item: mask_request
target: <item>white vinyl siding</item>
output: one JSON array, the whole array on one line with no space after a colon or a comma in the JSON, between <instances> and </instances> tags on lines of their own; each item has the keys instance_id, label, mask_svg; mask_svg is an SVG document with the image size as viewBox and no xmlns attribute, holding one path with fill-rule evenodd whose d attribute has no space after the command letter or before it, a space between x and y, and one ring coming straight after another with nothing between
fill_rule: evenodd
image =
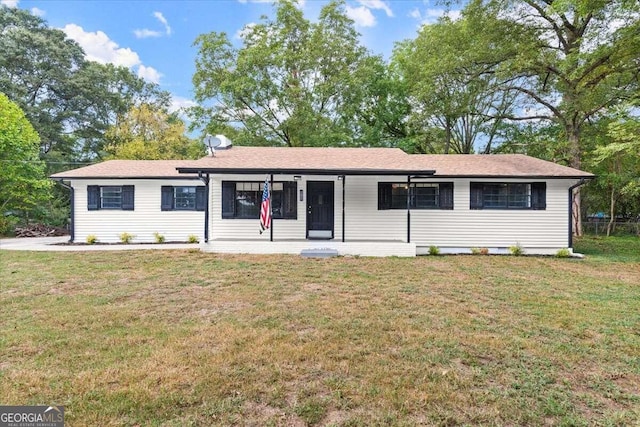
<instances>
[{"instance_id":1,"label":"white vinyl siding","mask_svg":"<svg viewBox=\"0 0 640 427\"><path fill-rule=\"evenodd\" d=\"M472 179L455 179L433 178L432 182L454 182L454 210L420 209L411 209L411 243L421 246L435 245L444 248L469 248L474 247L505 248L518 244L525 248L562 248L568 245L568 187L576 182L572 180L511 179L481 179L482 182L517 182L521 183L546 182L546 210L471 210L469 189ZM345 235L346 241L407 242L407 211L398 209L378 210L378 182L404 182L405 177L373 176L346 176ZM270 232L259 234L259 221L255 219L221 219L221 181L255 181L264 180L264 176L212 176L210 240L252 240L269 241ZM297 183L297 192L304 190L304 201L298 200L298 220L274 220L273 225L274 240L302 240L306 237L307 181L329 180L335 182L335 204L334 241L342 240L342 182L335 177L304 176ZM293 180L293 176L279 176L274 176L275 181ZM427 178L411 182L430 182Z\"/></svg>"},{"instance_id":2,"label":"white vinyl siding","mask_svg":"<svg viewBox=\"0 0 640 427\"><path fill-rule=\"evenodd\" d=\"M89 179L85 180L72 180L75 198L75 242L81 243L86 241L88 235L96 235L99 242L110 243L119 241L119 235L124 232L136 235L132 243L139 243L144 242L151 243L155 242L155 232L164 236L166 241L176 241L185 242L191 234L196 235L202 242L204 235L204 211L161 211L161 186L199 186L204 184L198 180L159 180L129 179L125 180ZM87 185L112 186L133 185L135 189L135 195L134 210L128 211L103 209L88 211L87 206Z\"/></svg>"},{"instance_id":3,"label":"white vinyl siding","mask_svg":"<svg viewBox=\"0 0 640 427\"><path fill-rule=\"evenodd\" d=\"M412 241L419 246L435 245L440 247L467 248L475 247L504 248L515 245L520 245L525 248L562 248L568 246L568 188L575 182L571 180L546 180L546 208L542 210L497 210L493 209L475 210L470 209L470 198L469 193L470 181L495 182L538 182L542 180L488 179L455 179L454 184L454 211L411 211L412 224L411 229Z\"/></svg>"}]
</instances>

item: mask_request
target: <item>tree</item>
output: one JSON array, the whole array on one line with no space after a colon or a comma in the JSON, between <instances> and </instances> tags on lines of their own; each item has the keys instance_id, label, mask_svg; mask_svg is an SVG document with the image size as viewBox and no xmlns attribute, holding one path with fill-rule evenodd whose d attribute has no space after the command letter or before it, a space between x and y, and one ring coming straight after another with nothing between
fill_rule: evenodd
<instances>
[{"instance_id":1,"label":"tree","mask_svg":"<svg viewBox=\"0 0 640 427\"><path fill-rule=\"evenodd\" d=\"M512 22L518 33L504 43L518 43L520 47L501 62L497 72L504 80L503 89L521 94L529 102L520 109L521 114L505 115L511 120L544 120L558 125L561 129L569 167L581 168L584 155L588 150L587 141L583 136L586 127L615 106L629 101L638 91L640 76L638 61L640 57L640 6L636 1L568 0L475 0L467 6L468 13L475 15L489 15ZM574 212L580 212L580 198L578 192L574 200ZM574 230L579 234L581 230L580 216L574 220ZM475 32L490 31L492 29L477 27Z\"/></svg>"},{"instance_id":2,"label":"tree","mask_svg":"<svg viewBox=\"0 0 640 427\"><path fill-rule=\"evenodd\" d=\"M46 22L25 10L0 6L0 90L21 107L41 138L41 152L44 158L52 157L56 159L71 162L78 160L101 158L103 151L103 140L105 129L114 124L118 115L124 114L133 106L144 102L166 107L169 102L169 94L159 89L158 85L148 83L135 75L127 68L100 64L85 60L82 48L75 42L67 38L61 30L49 28Z\"/></svg>"},{"instance_id":3,"label":"tree","mask_svg":"<svg viewBox=\"0 0 640 427\"><path fill-rule=\"evenodd\" d=\"M21 216L28 211L49 198L52 184L45 175L45 165L39 158L39 136L29 122L20 107L9 100L6 95L0 93L0 234L6 233L9 225L8 217L13 216Z\"/></svg>"},{"instance_id":4,"label":"tree","mask_svg":"<svg viewBox=\"0 0 640 427\"><path fill-rule=\"evenodd\" d=\"M270 145L307 146L376 144L378 141L362 141L359 137L369 137L367 130L353 128L354 105L362 105L361 98L367 93L360 88L373 80L367 72L375 69L365 48L361 46L352 21L346 17L343 2L331 2L323 8L317 22L308 22L293 1L283 0L275 5L275 18L244 28L242 48L234 48L225 33L214 32L199 36L196 41L198 53L194 78L195 98L202 105L194 111L195 121L209 131L224 125L234 125L240 127L246 135L241 139L256 145Z\"/></svg>"},{"instance_id":5,"label":"tree","mask_svg":"<svg viewBox=\"0 0 640 427\"><path fill-rule=\"evenodd\" d=\"M0 6L0 90L20 106L31 123L40 135L43 154L48 152L54 147L59 147L63 151L72 151L71 141L64 136L69 124L72 114L68 106L68 101L73 95L68 84L74 71L80 67L84 61L84 53L78 44L71 40L60 30L48 28L44 20L20 9Z\"/></svg>"},{"instance_id":6,"label":"tree","mask_svg":"<svg viewBox=\"0 0 640 427\"><path fill-rule=\"evenodd\" d=\"M640 120L623 113L606 122L607 133L599 139L604 141L593 152L590 159L595 172L598 174L597 187L607 195L603 199L607 201L610 220L607 227L607 235L611 234L615 225L616 218L620 212L636 218L640 213L640 141L637 137L640 133ZM626 205L628 211L624 212L621 208Z\"/></svg>"},{"instance_id":7,"label":"tree","mask_svg":"<svg viewBox=\"0 0 640 427\"><path fill-rule=\"evenodd\" d=\"M468 154L474 152L481 142L484 146L483 152L489 153L496 144L504 116L512 111L517 95L511 92L502 90L500 86L501 80L495 73L497 65L514 50L515 46L505 44L502 40L509 39L513 28L504 21L488 15L465 15L459 21L452 21L445 17L437 23L423 26L416 39L403 42L397 45L393 55L393 64L398 67L402 81L406 84L411 111L409 121L417 134L422 135L422 147L418 151ZM478 28L492 28L492 31L477 31Z\"/></svg>"},{"instance_id":8,"label":"tree","mask_svg":"<svg viewBox=\"0 0 640 427\"><path fill-rule=\"evenodd\" d=\"M176 116L147 104L143 104L133 108L119 120L118 124L108 129L106 133L107 144L106 149L110 158L125 159L195 159L205 155L204 145L200 142L192 140L186 136L184 123Z\"/></svg>"}]
</instances>

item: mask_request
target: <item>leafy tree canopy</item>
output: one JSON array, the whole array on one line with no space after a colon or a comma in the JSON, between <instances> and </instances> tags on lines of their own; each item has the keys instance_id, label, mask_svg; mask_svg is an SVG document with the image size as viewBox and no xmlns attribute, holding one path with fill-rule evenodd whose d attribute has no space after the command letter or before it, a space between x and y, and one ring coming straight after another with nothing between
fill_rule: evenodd
<instances>
[{"instance_id":1,"label":"leafy tree canopy","mask_svg":"<svg viewBox=\"0 0 640 427\"><path fill-rule=\"evenodd\" d=\"M185 125L176 115L169 114L148 104L143 104L133 108L119 120L118 124L108 129L106 133L107 144L106 148L110 158L125 159L196 159L205 155L204 145L185 136Z\"/></svg>"},{"instance_id":2,"label":"leafy tree canopy","mask_svg":"<svg viewBox=\"0 0 640 427\"><path fill-rule=\"evenodd\" d=\"M50 196L49 190L53 184L46 177L44 164L39 158L39 136L27 119L23 111L4 94L0 92L0 220L4 220L4 216L10 214L18 215L47 200ZM0 226L5 222L0 221Z\"/></svg>"},{"instance_id":3,"label":"leafy tree canopy","mask_svg":"<svg viewBox=\"0 0 640 427\"><path fill-rule=\"evenodd\" d=\"M225 33L212 32L198 37L195 44L198 48L194 81L196 98L202 106L193 112L197 122L210 132L225 125L238 127L244 134L241 141L257 145L313 146L375 144L380 142L361 139L371 135L365 127L369 125L357 114L364 98L371 94L362 88L375 80L376 62L382 64L381 58L375 59L360 44L352 21L346 17L343 2L331 2L323 8L317 22L309 22L293 1L283 0L275 4L275 19L264 18L260 23L244 28L241 48L234 47Z\"/></svg>"}]
</instances>

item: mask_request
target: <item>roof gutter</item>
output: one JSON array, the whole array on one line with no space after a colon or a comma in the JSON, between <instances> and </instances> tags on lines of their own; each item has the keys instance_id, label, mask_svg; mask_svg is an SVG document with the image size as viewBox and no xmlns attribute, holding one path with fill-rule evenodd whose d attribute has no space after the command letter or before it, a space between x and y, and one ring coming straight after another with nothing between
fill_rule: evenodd
<instances>
[{"instance_id":1,"label":"roof gutter","mask_svg":"<svg viewBox=\"0 0 640 427\"><path fill-rule=\"evenodd\" d=\"M70 236L69 243L73 243L75 239L75 192L73 187L64 183L62 178L53 178L54 181L58 183L65 188L69 189L70 193L70 219L69 230Z\"/></svg>"},{"instance_id":2,"label":"roof gutter","mask_svg":"<svg viewBox=\"0 0 640 427\"><path fill-rule=\"evenodd\" d=\"M303 175L321 175L325 176L332 175L340 175L344 176L355 175L365 176L384 175L395 175L399 176L416 175L434 176L436 170L413 170L391 169L386 170L382 169L314 169L292 168L269 169L261 168L237 168L177 167L178 173L195 173L199 174L204 173L229 174L247 175L264 174Z\"/></svg>"}]
</instances>

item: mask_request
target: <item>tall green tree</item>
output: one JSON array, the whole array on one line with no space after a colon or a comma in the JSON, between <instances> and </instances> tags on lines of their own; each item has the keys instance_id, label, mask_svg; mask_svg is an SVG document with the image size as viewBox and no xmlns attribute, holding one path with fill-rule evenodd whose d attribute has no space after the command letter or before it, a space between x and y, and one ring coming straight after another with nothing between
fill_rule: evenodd
<instances>
[{"instance_id":1,"label":"tall green tree","mask_svg":"<svg viewBox=\"0 0 640 427\"><path fill-rule=\"evenodd\" d=\"M264 18L260 23L243 28L242 47L236 49L225 34L214 32L199 36L196 41L198 53L194 78L195 98L201 105L195 112L196 122L210 130L225 125L237 125L246 132L242 140L253 144L298 146L351 145L378 143L359 139L371 136L366 130L353 128L354 105L360 105L362 96L367 94L360 87L373 80L368 72L376 70L370 55L360 44L352 21L346 17L343 2L332 2L323 7L317 22L309 22L293 1L283 0L275 4L275 17L271 20Z\"/></svg>"},{"instance_id":2,"label":"tall green tree","mask_svg":"<svg viewBox=\"0 0 640 427\"><path fill-rule=\"evenodd\" d=\"M169 94L160 90L158 86L144 81L126 68L100 64L85 60L82 48L58 29L50 28L44 20L25 10L0 6L0 90L21 107L41 138L41 152L46 159L72 162L76 160L100 158L103 153L103 136L107 128L116 123L117 116L124 114L135 104L154 103L165 108L169 102Z\"/></svg>"},{"instance_id":3,"label":"tall green tree","mask_svg":"<svg viewBox=\"0 0 640 427\"><path fill-rule=\"evenodd\" d=\"M640 138L640 119L623 113L609 119L603 120L606 127L606 133L598 138L598 144L586 161L598 176L595 187L600 193L600 209L606 206L610 219L607 228L607 235L614 231L615 221L619 214L634 217L640 216Z\"/></svg>"},{"instance_id":4,"label":"tall green tree","mask_svg":"<svg viewBox=\"0 0 640 427\"><path fill-rule=\"evenodd\" d=\"M27 119L23 111L4 94L0 92L0 233L5 234L9 225L9 218L22 216L39 204L48 200L52 184L45 175L45 165L39 158L39 136Z\"/></svg>"},{"instance_id":5,"label":"tall green tree","mask_svg":"<svg viewBox=\"0 0 640 427\"><path fill-rule=\"evenodd\" d=\"M521 47L500 63L498 73L505 81L504 88L522 95L526 101L517 114L506 116L514 120L533 119L546 121L560 127L565 144L560 144L566 151L569 166L580 168L585 154L591 149L584 133L589 124L613 108L630 100L639 90L640 74L638 64L640 56L640 3L627 0L475 0L466 7L469 14L493 16L512 22L518 33L504 43L518 43ZM574 198L575 212L581 212L578 192ZM574 230L581 231L580 217L576 217ZM491 28L476 28L476 32L491 31Z\"/></svg>"},{"instance_id":6,"label":"tall green tree","mask_svg":"<svg viewBox=\"0 0 640 427\"><path fill-rule=\"evenodd\" d=\"M421 144L417 151L468 154L483 146L482 151L489 153L498 142L499 132L503 126L504 116L510 114L518 96L512 92L503 90L501 86L502 80L496 73L497 65L517 49L516 45L504 43L514 30L507 22L487 14L469 14L465 11L461 19L456 21L444 18L437 23L423 26L415 39L398 44L394 50L393 63L400 71L400 77L406 86L411 110L408 119ZM491 31L478 31L478 28L491 28Z\"/></svg>"},{"instance_id":7,"label":"tall green tree","mask_svg":"<svg viewBox=\"0 0 640 427\"><path fill-rule=\"evenodd\" d=\"M174 114L170 114L149 104L143 104L132 108L129 112L119 119L118 124L109 128L106 133L107 144L106 149L109 154L109 158L122 159L156 160L161 159L196 159L205 155L204 143L190 139L185 134L185 126L181 119Z\"/></svg>"}]
</instances>

